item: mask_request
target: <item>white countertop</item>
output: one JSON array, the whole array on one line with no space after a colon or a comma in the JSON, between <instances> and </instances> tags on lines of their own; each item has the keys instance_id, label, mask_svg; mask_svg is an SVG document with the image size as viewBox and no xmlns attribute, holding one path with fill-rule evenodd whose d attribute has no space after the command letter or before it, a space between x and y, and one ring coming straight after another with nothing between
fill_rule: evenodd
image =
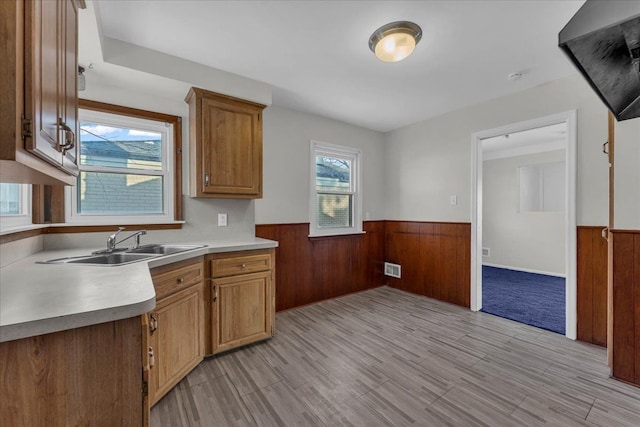
<instances>
[{"instance_id":1,"label":"white countertop","mask_svg":"<svg viewBox=\"0 0 640 427\"><path fill-rule=\"evenodd\" d=\"M208 245L202 248L119 266L102 266L75 264L36 264L37 261L76 256L88 255L92 249L42 251L0 269L0 342L7 341L116 320L137 316L155 308L155 293L149 269L212 253L272 248L277 247L278 242L257 238L242 241L223 241L181 242L192 245Z\"/></svg>"}]
</instances>

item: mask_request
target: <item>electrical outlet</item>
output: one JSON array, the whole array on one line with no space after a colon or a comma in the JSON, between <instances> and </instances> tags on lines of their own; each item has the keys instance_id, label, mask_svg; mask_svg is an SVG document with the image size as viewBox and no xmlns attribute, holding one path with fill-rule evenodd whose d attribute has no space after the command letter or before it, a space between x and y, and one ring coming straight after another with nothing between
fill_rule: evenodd
<instances>
[{"instance_id":1,"label":"electrical outlet","mask_svg":"<svg viewBox=\"0 0 640 427\"><path fill-rule=\"evenodd\" d=\"M457 205L457 196L455 195L451 195L450 198L450 204L453 205Z\"/></svg>"},{"instance_id":2,"label":"electrical outlet","mask_svg":"<svg viewBox=\"0 0 640 427\"><path fill-rule=\"evenodd\" d=\"M226 227L228 225L227 220L227 214L225 213L219 213L218 216L218 226L222 227Z\"/></svg>"}]
</instances>

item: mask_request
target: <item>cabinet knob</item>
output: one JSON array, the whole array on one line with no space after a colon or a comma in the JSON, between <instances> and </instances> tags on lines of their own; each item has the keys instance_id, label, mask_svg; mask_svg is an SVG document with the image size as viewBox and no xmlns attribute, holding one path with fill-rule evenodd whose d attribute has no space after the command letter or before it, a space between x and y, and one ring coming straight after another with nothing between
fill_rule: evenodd
<instances>
[{"instance_id":1,"label":"cabinet knob","mask_svg":"<svg viewBox=\"0 0 640 427\"><path fill-rule=\"evenodd\" d=\"M246 264L243 263L241 266L242 269L246 269Z\"/></svg>"},{"instance_id":2,"label":"cabinet knob","mask_svg":"<svg viewBox=\"0 0 640 427\"><path fill-rule=\"evenodd\" d=\"M184 283L184 279L183 277L179 277L177 280L177 283L180 284Z\"/></svg>"}]
</instances>

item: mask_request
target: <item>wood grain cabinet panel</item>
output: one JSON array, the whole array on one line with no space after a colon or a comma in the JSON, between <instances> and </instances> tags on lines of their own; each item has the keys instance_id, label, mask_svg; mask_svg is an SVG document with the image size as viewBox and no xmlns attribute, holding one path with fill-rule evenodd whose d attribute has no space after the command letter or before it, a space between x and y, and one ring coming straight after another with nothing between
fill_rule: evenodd
<instances>
[{"instance_id":1,"label":"wood grain cabinet panel","mask_svg":"<svg viewBox=\"0 0 640 427\"><path fill-rule=\"evenodd\" d=\"M76 140L78 133L77 110L77 92L78 10L85 7L85 0L19 0L0 2L2 41L0 45L3 55L0 78L3 84L0 90L0 132L2 143L0 147L0 177L3 182L17 182L41 184L73 184L78 173Z\"/></svg>"},{"instance_id":2,"label":"wood grain cabinet panel","mask_svg":"<svg viewBox=\"0 0 640 427\"><path fill-rule=\"evenodd\" d=\"M202 256L193 260L188 260L156 268L151 271L157 299L155 310L147 314L148 329L146 338L147 348L142 351L149 363L149 401L152 406L204 359L205 347L205 308L203 274L204 268Z\"/></svg>"},{"instance_id":3,"label":"wood grain cabinet panel","mask_svg":"<svg viewBox=\"0 0 640 427\"><path fill-rule=\"evenodd\" d=\"M78 9L81 3L71 0L56 0L54 1L27 1L25 11L25 117L31 121L31 131L25 138L26 149L37 156L70 174L77 175L78 171L76 160L78 128L77 117L77 76L78 70L77 57Z\"/></svg>"},{"instance_id":4,"label":"wood grain cabinet panel","mask_svg":"<svg viewBox=\"0 0 640 427\"><path fill-rule=\"evenodd\" d=\"M272 337L275 329L275 300L273 259L275 255L273 249L237 253L215 254L209 256L211 280L209 292L211 319L210 328L210 353L215 354ZM257 272L250 271L261 270Z\"/></svg>"},{"instance_id":5,"label":"wood grain cabinet panel","mask_svg":"<svg viewBox=\"0 0 640 427\"><path fill-rule=\"evenodd\" d=\"M262 198L262 111L266 106L192 87L185 100L189 104L190 136L190 197L239 198Z\"/></svg>"},{"instance_id":6,"label":"wood grain cabinet panel","mask_svg":"<svg viewBox=\"0 0 640 427\"><path fill-rule=\"evenodd\" d=\"M271 265L272 258L270 253L261 253L261 254L242 256L236 256L216 258L210 261L212 277L219 277L263 271L271 270L272 266Z\"/></svg>"},{"instance_id":7,"label":"wood grain cabinet panel","mask_svg":"<svg viewBox=\"0 0 640 427\"><path fill-rule=\"evenodd\" d=\"M196 261L190 260L180 263L171 264L168 266L160 267L153 270L152 274L154 286L156 293L156 299L159 300L189 286L203 282L204 276L204 271L203 258L198 258Z\"/></svg>"},{"instance_id":8,"label":"wood grain cabinet panel","mask_svg":"<svg viewBox=\"0 0 640 427\"><path fill-rule=\"evenodd\" d=\"M272 321L269 315L271 303L271 272L262 272L258 273L217 279L213 281L214 291L217 296L217 317L214 322L217 326L217 342L215 347L217 351L223 351L256 341L272 337Z\"/></svg>"},{"instance_id":9,"label":"wood grain cabinet panel","mask_svg":"<svg viewBox=\"0 0 640 427\"><path fill-rule=\"evenodd\" d=\"M151 335L150 343L154 353L154 365L150 370L150 388L151 404L155 403L202 361L204 356L204 344L202 335L204 318L203 297L202 284L193 286L161 300L157 304L153 314L157 327Z\"/></svg>"},{"instance_id":10,"label":"wood grain cabinet panel","mask_svg":"<svg viewBox=\"0 0 640 427\"><path fill-rule=\"evenodd\" d=\"M141 349L142 339L140 319L135 317L126 319L6 342L0 344L0 423L4 426L144 426L144 405Z\"/></svg>"}]
</instances>

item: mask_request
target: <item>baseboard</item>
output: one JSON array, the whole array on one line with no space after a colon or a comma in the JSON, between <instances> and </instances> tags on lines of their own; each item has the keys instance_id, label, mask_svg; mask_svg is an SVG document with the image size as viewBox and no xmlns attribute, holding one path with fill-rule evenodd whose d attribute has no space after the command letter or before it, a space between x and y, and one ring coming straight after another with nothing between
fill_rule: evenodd
<instances>
[{"instance_id":1,"label":"baseboard","mask_svg":"<svg viewBox=\"0 0 640 427\"><path fill-rule=\"evenodd\" d=\"M539 274L547 275L557 277L566 278L566 274L562 274L558 273L543 271L532 269L523 268L510 266L507 266L483 262L483 266L486 266L506 269L525 272Z\"/></svg>"}]
</instances>

